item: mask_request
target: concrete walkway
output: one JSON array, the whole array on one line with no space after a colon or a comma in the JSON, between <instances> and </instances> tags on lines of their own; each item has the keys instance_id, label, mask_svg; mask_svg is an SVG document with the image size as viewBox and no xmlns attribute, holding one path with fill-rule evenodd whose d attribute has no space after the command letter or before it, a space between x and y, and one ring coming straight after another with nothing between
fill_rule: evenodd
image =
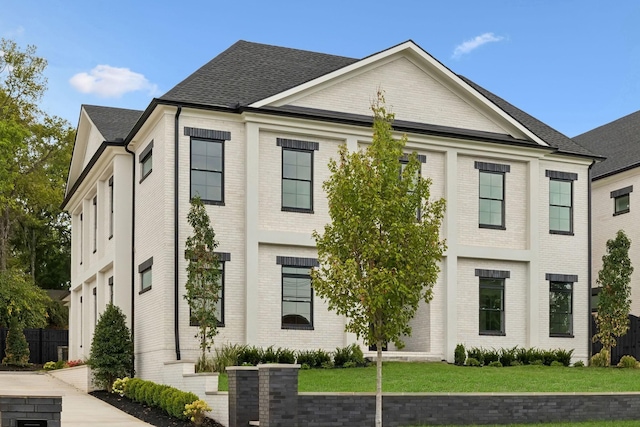
<instances>
[{"instance_id":1,"label":"concrete walkway","mask_svg":"<svg viewBox=\"0 0 640 427\"><path fill-rule=\"evenodd\" d=\"M44 373L36 372L12 372L0 371L0 395L22 395L41 396L58 395L62 396L61 427L85 427L89 425L93 427L123 426L140 427L151 425L125 413L102 401Z\"/></svg>"}]
</instances>

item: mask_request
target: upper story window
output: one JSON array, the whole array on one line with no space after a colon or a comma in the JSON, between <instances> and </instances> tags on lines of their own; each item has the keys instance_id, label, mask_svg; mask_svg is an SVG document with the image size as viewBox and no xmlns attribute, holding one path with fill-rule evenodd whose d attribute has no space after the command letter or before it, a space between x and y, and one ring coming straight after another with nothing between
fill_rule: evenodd
<instances>
[{"instance_id":1,"label":"upper story window","mask_svg":"<svg viewBox=\"0 0 640 427\"><path fill-rule=\"evenodd\" d=\"M152 154L154 142L153 139L142 152L139 157L140 167L140 173L141 177L140 182L141 182L152 172L153 164L153 152Z\"/></svg>"},{"instance_id":2,"label":"upper story window","mask_svg":"<svg viewBox=\"0 0 640 427\"><path fill-rule=\"evenodd\" d=\"M277 256L276 263L282 266L282 302L281 325L282 329L313 329L313 291L310 274L311 268L318 265L317 259L311 258L281 257Z\"/></svg>"},{"instance_id":3,"label":"upper story window","mask_svg":"<svg viewBox=\"0 0 640 427\"><path fill-rule=\"evenodd\" d=\"M224 205L225 163L225 141L231 139L230 132L195 128L185 127L184 134L191 137L190 150L191 173L190 180L190 197L199 196L204 204L209 204Z\"/></svg>"},{"instance_id":4,"label":"upper story window","mask_svg":"<svg viewBox=\"0 0 640 427\"><path fill-rule=\"evenodd\" d=\"M311 142L277 138L277 145L282 147L282 211L288 211L313 213L313 152L319 149L319 144L316 142Z\"/></svg>"},{"instance_id":5,"label":"upper story window","mask_svg":"<svg viewBox=\"0 0 640 427\"><path fill-rule=\"evenodd\" d=\"M510 271L476 269L475 274L479 279L479 331L480 335L505 335L505 279L510 277Z\"/></svg>"},{"instance_id":6,"label":"upper story window","mask_svg":"<svg viewBox=\"0 0 640 427\"><path fill-rule=\"evenodd\" d=\"M549 334L553 337L573 337L573 285L577 280L577 275L546 274L546 280L549 280Z\"/></svg>"},{"instance_id":7,"label":"upper story window","mask_svg":"<svg viewBox=\"0 0 640 427\"><path fill-rule=\"evenodd\" d=\"M152 275L153 257L152 257L139 265L140 283L140 293L146 292L152 288Z\"/></svg>"},{"instance_id":8,"label":"upper story window","mask_svg":"<svg viewBox=\"0 0 640 427\"><path fill-rule=\"evenodd\" d=\"M630 193L633 192L633 186L630 186L610 192L610 197L614 199L614 216L627 213L630 211Z\"/></svg>"},{"instance_id":9,"label":"upper story window","mask_svg":"<svg viewBox=\"0 0 640 427\"><path fill-rule=\"evenodd\" d=\"M114 301L114 291L113 284L114 286L113 276L112 276L108 278L109 294L109 301L112 305Z\"/></svg>"},{"instance_id":10,"label":"upper story window","mask_svg":"<svg viewBox=\"0 0 640 427\"><path fill-rule=\"evenodd\" d=\"M81 266L83 262L84 237L84 230L83 213L80 213L79 218L80 237L79 248L79 262Z\"/></svg>"},{"instance_id":11,"label":"upper story window","mask_svg":"<svg viewBox=\"0 0 640 427\"><path fill-rule=\"evenodd\" d=\"M92 202L93 206L93 252L94 254L97 250L97 242L98 220L97 195L96 197L95 195Z\"/></svg>"},{"instance_id":12,"label":"upper story window","mask_svg":"<svg viewBox=\"0 0 640 427\"><path fill-rule=\"evenodd\" d=\"M402 179L402 176L409 162L409 154L403 154L399 161L400 163L400 179ZM417 155L418 160L421 164L426 163L426 155ZM422 167L417 171L417 175L413 177L414 183L421 177L422 173ZM416 219L419 221L421 218L421 210L419 207L416 212Z\"/></svg>"},{"instance_id":13,"label":"upper story window","mask_svg":"<svg viewBox=\"0 0 640 427\"><path fill-rule=\"evenodd\" d=\"M505 173L510 172L510 165L481 162L475 161L475 168L479 170L479 228L506 229L505 222Z\"/></svg>"},{"instance_id":14,"label":"upper story window","mask_svg":"<svg viewBox=\"0 0 640 427\"><path fill-rule=\"evenodd\" d=\"M114 176L110 177L108 182L109 192L109 238L113 237L114 210L114 192L113 177Z\"/></svg>"},{"instance_id":15,"label":"upper story window","mask_svg":"<svg viewBox=\"0 0 640 427\"><path fill-rule=\"evenodd\" d=\"M549 185L549 225L550 233L555 234L562 234L573 235L573 181L577 180L577 174L547 170L545 175L550 178Z\"/></svg>"}]
</instances>

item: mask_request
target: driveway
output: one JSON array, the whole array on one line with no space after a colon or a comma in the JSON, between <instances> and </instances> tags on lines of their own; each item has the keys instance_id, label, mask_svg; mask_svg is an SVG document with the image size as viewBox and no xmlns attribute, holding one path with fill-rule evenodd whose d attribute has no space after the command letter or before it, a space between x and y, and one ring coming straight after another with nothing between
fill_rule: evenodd
<instances>
[{"instance_id":1,"label":"driveway","mask_svg":"<svg viewBox=\"0 0 640 427\"><path fill-rule=\"evenodd\" d=\"M93 427L124 426L139 427L152 426L127 414L96 398L44 373L36 372L12 372L0 371L0 395L62 395L62 406L61 423L62 427L85 427L89 425Z\"/></svg>"}]
</instances>

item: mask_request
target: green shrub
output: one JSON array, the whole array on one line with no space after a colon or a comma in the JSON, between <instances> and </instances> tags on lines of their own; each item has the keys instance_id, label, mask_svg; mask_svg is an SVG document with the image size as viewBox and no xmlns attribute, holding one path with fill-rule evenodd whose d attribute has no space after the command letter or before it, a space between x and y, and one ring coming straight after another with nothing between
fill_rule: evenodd
<instances>
[{"instance_id":1,"label":"green shrub","mask_svg":"<svg viewBox=\"0 0 640 427\"><path fill-rule=\"evenodd\" d=\"M126 317L117 306L109 304L98 320L91 345L90 357L88 363L92 369L97 385L110 391L113 383L116 379L127 376L132 366L133 348L130 331L126 324Z\"/></svg>"},{"instance_id":2,"label":"green shrub","mask_svg":"<svg viewBox=\"0 0 640 427\"><path fill-rule=\"evenodd\" d=\"M553 361L552 361L550 366L553 367L563 367L565 366L562 362L555 360Z\"/></svg>"},{"instance_id":3,"label":"green shrub","mask_svg":"<svg viewBox=\"0 0 640 427\"><path fill-rule=\"evenodd\" d=\"M484 352L481 348L477 348L475 347L468 350L468 352L467 357L475 359L479 364L479 365L483 365L485 363L484 356Z\"/></svg>"},{"instance_id":4,"label":"green shrub","mask_svg":"<svg viewBox=\"0 0 640 427\"><path fill-rule=\"evenodd\" d=\"M163 409L167 414L180 419L187 419L184 413L186 404L190 404L199 399L195 394L182 391L166 385L157 384L153 382L135 378L127 381L125 389L125 396L138 402Z\"/></svg>"},{"instance_id":5,"label":"green shrub","mask_svg":"<svg viewBox=\"0 0 640 427\"><path fill-rule=\"evenodd\" d=\"M278 356L277 351L272 347L274 346L270 346L262 352L261 363L267 364L272 363L278 363Z\"/></svg>"},{"instance_id":6,"label":"green shrub","mask_svg":"<svg viewBox=\"0 0 640 427\"><path fill-rule=\"evenodd\" d=\"M565 366L570 366L571 362L571 358L574 350L569 350L559 349L555 351L556 355L556 360L561 363Z\"/></svg>"},{"instance_id":7,"label":"green shrub","mask_svg":"<svg viewBox=\"0 0 640 427\"><path fill-rule=\"evenodd\" d=\"M499 351L495 350L496 349L492 349L490 350L486 350L484 354L484 365L489 365L493 362L499 361L500 357Z\"/></svg>"},{"instance_id":8,"label":"green shrub","mask_svg":"<svg viewBox=\"0 0 640 427\"><path fill-rule=\"evenodd\" d=\"M286 364L294 364L295 362L295 352L292 350L285 348L278 348L278 349L276 353L277 359L277 363Z\"/></svg>"},{"instance_id":9,"label":"green shrub","mask_svg":"<svg viewBox=\"0 0 640 427\"><path fill-rule=\"evenodd\" d=\"M542 356L543 364L547 366L551 366L554 361L557 361L556 351L550 350L546 350L542 352Z\"/></svg>"},{"instance_id":10,"label":"green shrub","mask_svg":"<svg viewBox=\"0 0 640 427\"><path fill-rule=\"evenodd\" d=\"M336 348L334 355L334 367L347 367L346 364L357 366L367 366L361 348L356 344L352 344L342 348Z\"/></svg>"},{"instance_id":11,"label":"green shrub","mask_svg":"<svg viewBox=\"0 0 640 427\"><path fill-rule=\"evenodd\" d=\"M622 368L632 368L634 369L638 367L638 363L636 359L632 356L628 355L624 355L621 359L617 366L617 367Z\"/></svg>"},{"instance_id":12,"label":"green shrub","mask_svg":"<svg viewBox=\"0 0 640 427\"><path fill-rule=\"evenodd\" d=\"M247 346L241 350L238 355L238 364L242 366L256 366L262 362L263 358L263 349L253 346Z\"/></svg>"},{"instance_id":13,"label":"green shrub","mask_svg":"<svg viewBox=\"0 0 640 427\"><path fill-rule=\"evenodd\" d=\"M458 344L455 349L454 354L454 361L455 365L462 366L465 364L466 358L466 352L465 348L463 344Z\"/></svg>"},{"instance_id":14,"label":"green shrub","mask_svg":"<svg viewBox=\"0 0 640 427\"><path fill-rule=\"evenodd\" d=\"M518 348L516 351L516 356L518 361L520 361L524 365L528 365L533 364L534 361L539 360L543 360L542 352L534 347L528 349L522 348Z\"/></svg>"},{"instance_id":15,"label":"green shrub","mask_svg":"<svg viewBox=\"0 0 640 427\"><path fill-rule=\"evenodd\" d=\"M500 349L499 354L499 360L503 366L514 366L512 362L517 361L517 356L516 354L517 350L517 346L510 349Z\"/></svg>"},{"instance_id":16,"label":"green shrub","mask_svg":"<svg viewBox=\"0 0 640 427\"><path fill-rule=\"evenodd\" d=\"M590 366L595 367L607 367L608 365L608 351L604 349L603 348L600 352L592 356L590 363Z\"/></svg>"},{"instance_id":17,"label":"green shrub","mask_svg":"<svg viewBox=\"0 0 640 427\"><path fill-rule=\"evenodd\" d=\"M509 366L522 366L522 362L520 362L520 361L516 359L511 362Z\"/></svg>"},{"instance_id":18,"label":"green shrub","mask_svg":"<svg viewBox=\"0 0 640 427\"><path fill-rule=\"evenodd\" d=\"M300 368L302 370L307 370L312 368L306 363L302 363Z\"/></svg>"},{"instance_id":19,"label":"green shrub","mask_svg":"<svg viewBox=\"0 0 640 427\"><path fill-rule=\"evenodd\" d=\"M477 359L472 357L468 357L466 360L466 366L479 367L481 366L481 364Z\"/></svg>"},{"instance_id":20,"label":"green shrub","mask_svg":"<svg viewBox=\"0 0 640 427\"><path fill-rule=\"evenodd\" d=\"M583 361L581 360L579 360L573 364L573 367L580 368L584 367L585 365Z\"/></svg>"},{"instance_id":21,"label":"green shrub","mask_svg":"<svg viewBox=\"0 0 640 427\"><path fill-rule=\"evenodd\" d=\"M239 356L247 346L238 344L227 344L219 348L215 348L214 353L212 367L213 372L225 373L226 367L239 365Z\"/></svg>"},{"instance_id":22,"label":"green shrub","mask_svg":"<svg viewBox=\"0 0 640 427\"><path fill-rule=\"evenodd\" d=\"M124 391L126 397L132 400L134 400L134 398L137 388L141 386L143 382L144 381L138 378L132 378L127 381L127 385Z\"/></svg>"},{"instance_id":23,"label":"green shrub","mask_svg":"<svg viewBox=\"0 0 640 427\"><path fill-rule=\"evenodd\" d=\"M51 361L44 363L43 368L46 372L47 371L58 369L56 366L56 362Z\"/></svg>"},{"instance_id":24,"label":"green shrub","mask_svg":"<svg viewBox=\"0 0 640 427\"><path fill-rule=\"evenodd\" d=\"M493 361L488 364L489 367L503 367L502 363L499 361Z\"/></svg>"},{"instance_id":25,"label":"green shrub","mask_svg":"<svg viewBox=\"0 0 640 427\"><path fill-rule=\"evenodd\" d=\"M331 369L335 367L332 361L329 360L322 363L321 368L326 369Z\"/></svg>"},{"instance_id":26,"label":"green shrub","mask_svg":"<svg viewBox=\"0 0 640 427\"><path fill-rule=\"evenodd\" d=\"M12 318L9 323L9 326L6 338L5 356L2 360L2 365L9 365L21 367L28 366L29 364L30 350L24 333L22 324L15 318Z\"/></svg>"},{"instance_id":27,"label":"green shrub","mask_svg":"<svg viewBox=\"0 0 640 427\"><path fill-rule=\"evenodd\" d=\"M533 360L530 364L536 366L544 366L544 362L543 359L535 359L537 360Z\"/></svg>"},{"instance_id":28,"label":"green shrub","mask_svg":"<svg viewBox=\"0 0 640 427\"><path fill-rule=\"evenodd\" d=\"M61 369L67 366L65 361L64 360L60 360L55 362L55 369Z\"/></svg>"},{"instance_id":29,"label":"green shrub","mask_svg":"<svg viewBox=\"0 0 640 427\"><path fill-rule=\"evenodd\" d=\"M302 366L306 365L309 368L314 367L315 363L315 355L314 351L305 350L301 350L296 353L296 363L300 364Z\"/></svg>"}]
</instances>

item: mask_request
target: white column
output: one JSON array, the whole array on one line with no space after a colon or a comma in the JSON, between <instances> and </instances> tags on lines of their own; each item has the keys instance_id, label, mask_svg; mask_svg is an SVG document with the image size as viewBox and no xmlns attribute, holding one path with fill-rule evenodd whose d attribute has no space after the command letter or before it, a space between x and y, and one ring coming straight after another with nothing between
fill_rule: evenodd
<instances>
[{"instance_id":1,"label":"white column","mask_svg":"<svg viewBox=\"0 0 640 427\"><path fill-rule=\"evenodd\" d=\"M245 257L246 263L245 267L246 287L245 344L256 344L258 340L258 314L259 310L258 291L258 269L259 245L258 234L259 206L259 126L254 123L246 123L246 156L245 163L246 167L245 192L246 196L245 213L246 250Z\"/></svg>"},{"instance_id":2,"label":"white column","mask_svg":"<svg viewBox=\"0 0 640 427\"><path fill-rule=\"evenodd\" d=\"M529 283L527 299L528 299L527 328L527 347L535 347L539 346L540 340L539 319L540 311L540 280L539 267L540 245L540 234L539 205L543 202L540 198L539 179L540 170L539 161L536 159L529 162L529 216L528 220L529 236L529 250L530 256L528 276Z\"/></svg>"},{"instance_id":3,"label":"white column","mask_svg":"<svg viewBox=\"0 0 640 427\"><path fill-rule=\"evenodd\" d=\"M458 242L457 215L458 211L457 198L458 198L457 177L458 172L457 167L457 152L453 150L448 150L445 156L445 173L446 177L445 186L446 211L444 225L444 234L446 237L448 247L445 258L443 268L445 292L444 345L443 353L447 361L453 362L454 358L454 352L457 341L458 324L457 319L457 262L458 252L457 248Z\"/></svg>"}]
</instances>

